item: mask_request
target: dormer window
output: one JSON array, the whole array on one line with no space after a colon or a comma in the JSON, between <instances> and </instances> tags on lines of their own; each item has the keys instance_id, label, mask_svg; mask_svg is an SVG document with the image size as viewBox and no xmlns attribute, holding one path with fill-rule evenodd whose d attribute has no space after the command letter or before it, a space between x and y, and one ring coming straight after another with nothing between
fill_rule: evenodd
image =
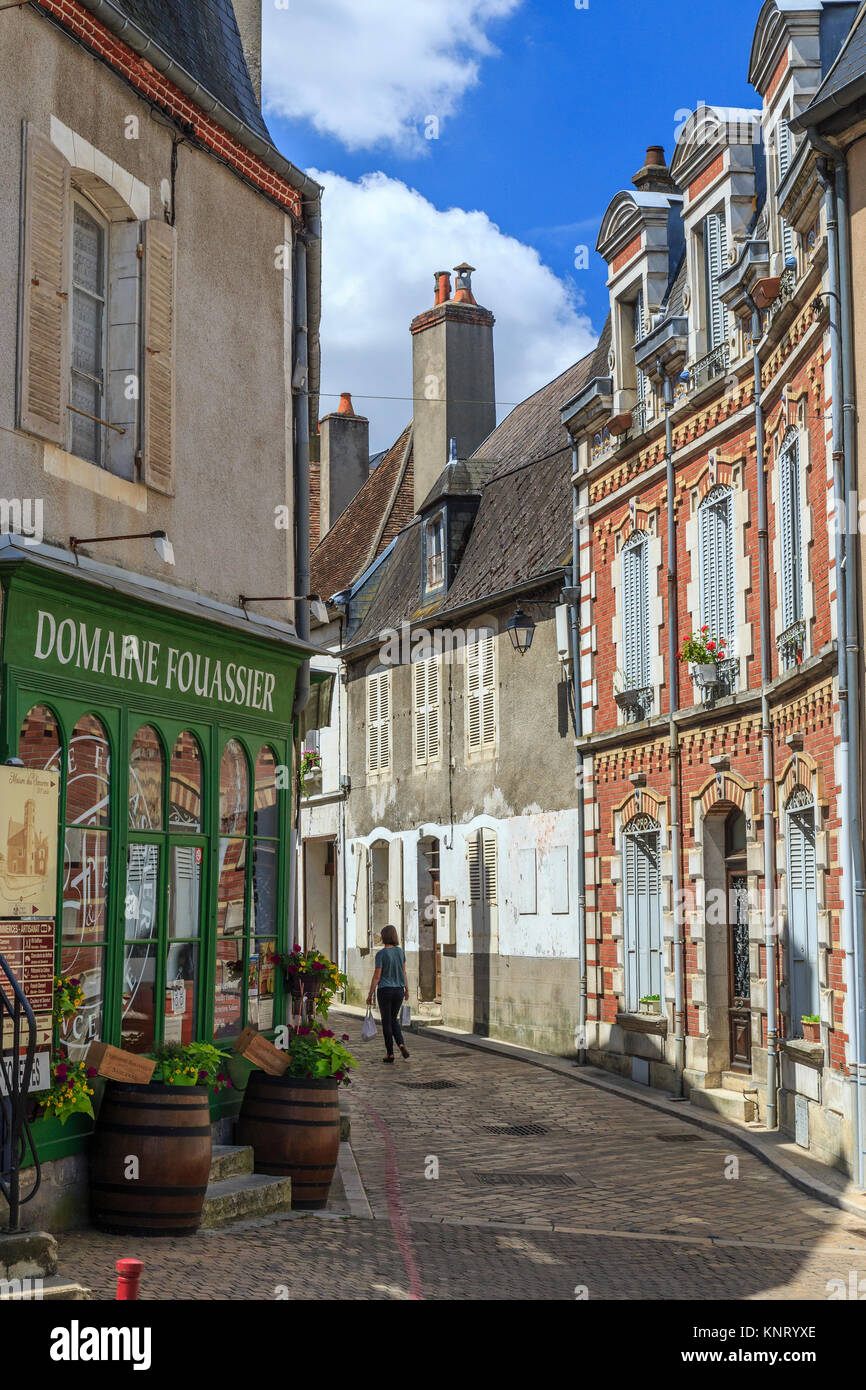
<instances>
[{"instance_id":1,"label":"dormer window","mask_svg":"<svg viewBox=\"0 0 866 1390\"><path fill-rule=\"evenodd\" d=\"M443 587L445 583L445 513L441 510L425 522L424 533L425 587L427 592Z\"/></svg>"},{"instance_id":2,"label":"dormer window","mask_svg":"<svg viewBox=\"0 0 866 1390\"><path fill-rule=\"evenodd\" d=\"M776 133L776 152L777 192L790 168L793 152L793 141L787 118L783 116L779 122ZM786 223L784 219L780 217L781 232L782 270L786 261L795 255L795 238L793 229Z\"/></svg>"},{"instance_id":3,"label":"dormer window","mask_svg":"<svg viewBox=\"0 0 866 1390\"><path fill-rule=\"evenodd\" d=\"M708 215L703 224L704 259L706 282L706 333L707 351L712 352L727 343L729 329L727 308L720 296L719 278L727 268L727 228L723 213L716 212Z\"/></svg>"},{"instance_id":4,"label":"dormer window","mask_svg":"<svg viewBox=\"0 0 866 1390\"><path fill-rule=\"evenodd\" d=\"M635 428L644 429L646 425L646 409L648 394L648 385L646 375L640 368L636 367L636 386L637 404L634 414ZM639 346L646 334L646 322L643 287L639 287L634 305L634 347Z\"/></svg>"}]
</instances>

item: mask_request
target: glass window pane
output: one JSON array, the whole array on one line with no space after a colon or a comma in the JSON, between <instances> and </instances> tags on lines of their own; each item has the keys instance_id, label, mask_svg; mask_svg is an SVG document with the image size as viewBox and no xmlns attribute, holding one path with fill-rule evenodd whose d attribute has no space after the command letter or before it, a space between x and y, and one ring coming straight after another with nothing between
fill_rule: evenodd
<instances>
[{"instance_id":1,"label":"glass window pane","mask_svg":"<svg viewBox=\"0 0 866 1390\"><path fill-rule=\"evenodd\" d=\"M163 1041L169 1043L187 1044L195 1040L196 982L198 978L198 945L191 943L169 946L167 961Z\"/></svg>"},{"instance_id":2,"label":"glass window pane","mask_svg":"<svg viewBox=\"0 0 866 1390\"><path fill-rule=\"evenodd\" d=\"M179 736L172 753L170 772L169 813L169 829L175 831L200 832L202 827L202 758L198 742L192 734L185 732Z\"/></svg>"},{"instance_id":3,"label":"glass window pane","mask_svg":"<svg viewBox=\"0 0 866 1390\"><path fill-rule=\"evenodd\" d=\"M57 720L52 711L46 706L35 706L27 715L23 723L19 740L18 756L27 768L60 770L61 748L60 732Z\"/></svg>"},{"instance_id":4,"label":"glass window pane","mask_svg":"<svg viewBox=\"0 0 866 1390\"><path fill-rule=\"evenodd\" d=\"M253 841L253 906L254 918L253 933L257 936L276 934L278 844L266 841Z\"/></svg>"},{"instance_id":5,"label":"glass window pane","mask_svg":"<svg viewBox=\"0 0 866 1390\"><path fill-rule=\"evenodd\" d=\"M170 850L168 897L168 935L172 938L189 938L198 937L200 933L200 913L202 866L203 853L201 847L189 846L172 846Z\"/></svg>"},{"instance_id":6,"label":"glass window pane","mask_svg":"<svg viewBox=\"0 0 866 1390\"><path fill-rule=\"evenodd\" d=\"M110 760L107 734L101 722L94 715L86 715L80 719L74 728L67 756L67 786L66 821L68 825L108 826L109 822L109 792Z\"/></svg>"},{"instance_id":7,"label":"glass window pane","mask_svg":"<svg viewBox=\"0 0 866 1390\"><path fill-rule=\"evenodd\" d=\"M254 835L275 838L278 834L278 797L276 781L276 760L271 749L265 746L261 751L257 759L255 773Z\"/></svg>"},{"instance_id":8,"label":"glass window pane","mask_svg":"<svg viewBox=\"0 0 866 1390\"><path fill-rule=\"evenodd\" d=\"M258 938L253 945L253 952L248 959L248 1023L262 1031L272 1028L274 1024L274 993L275 967L271 962L270 958L277 948L274 938Z\"/></svg>"},{"instance_id":9,"label":"glass window pane","mask_svg":"<svg viewBox=\"0 0 866 1390\"><path fill-rule=\"evenodd\" d=\"M238 1035L242 1027L242 993L244 965L244 949L242 940L219 939L217 943L217 952L215 986L214 1033L216 1038Z\"/></svg>"},{"instance_id":10,"label":"glass window pane","mask_svg":"<svg viewBox=\"0 0 866 1390\"><path fill-rule=\"evenodd\" d=\"M101 382L103 365L103 303L89 293L76 290L73 295L72 332L72 353L73 381L78 372L86 378L95 378ZM80 384L86 386L86 380Z\"/></svg>"},{"instance_id":11,"label":"glass window pane","mask_svg":"<svg viewBox=\"0 0 866 1390\"><path fill-rule=\"evenodd\" d=\"M109 861L109 832L86 827L67 827L65 837L62 931L64 943L91 943L105 941Z\"/></svg>"},{"instance_id":12,"label":"glass window pane","mask_svg":"<svg viewBox=\"0 0 866 1390\"><path fill-rule=\"evenodd\" d=\"M159 847L152 845L129 844L128 848L125 911L125 935L127 940L142 940L157 936L157 913L159 866Z\"/></svg>"},{"instance_id":13,"label":"glass window pane","mask_svg":"<svg viewBox=\"0 0 866 1390\"><path fill-rule=\"evenodd\" d=\"M105 232L101 223L76 201L74 208L73 247L73 283L95 294L102 294L104 289Z\"/></svg>"},{"instance_id":14,"label":"glass window pane","mask_svg":"<svg viewBox=\"0 0 866 1390\"><path fill-rule=\"evenodd\" d=\"M122 995L121 1048L139 1053L149 1051L154 1045L156 957L157 947L155 943L132 942L125 944Z\"/></svg>"},{"instance_id":15,"label":"glass window pane","mask_svg":"<svg viewBox=\"0 0 866 1390\"><path fill-rule=\"evenodd\" d=\"M220 843L219 879L217 911L217 932L220 937L243 937L245 924L246 880L246 857L247 841L242 839L222 839Z\"/></svg>"},{"instance_id":16,"label":"glass window pane","mask_svg":"<svg viewBox=\"0 0 866 1390\"><path fill-rule=\"evenodd\" d=\"M150 726L143 726L136 734L131 748L129 771L129 825L130 829L156 831L163 829L163 799L164 763L162 747L157 734Z\"/></svg>"},{"instance_id":17,"label":"glass window pane","mask_svg":"<svg viewBox=\"0 0 866 1390\"><path fill-rule=\"evenodd\" d=\"M102 1037L102 1016L104 953L100 947L63 943L60 956L60 970L62 974L78 979L84 991L84 1003L74 1019L62 1024L60 1032L61 1041L68 1049L71 1060L76 1062L84 1058L91 1042Z\"/></svg>"},{"instance_id":18,"label":"glass window pane","mask_svg":"<svg viewBox=\"0 0 866 1390\"><path fill-rule=\"evenodd\" d=\"M226 745L220 765L220 830L223 835L246 834L248 826L249 776L246 756L240 742L233 740Z\"/></svg>"}]
</instances>

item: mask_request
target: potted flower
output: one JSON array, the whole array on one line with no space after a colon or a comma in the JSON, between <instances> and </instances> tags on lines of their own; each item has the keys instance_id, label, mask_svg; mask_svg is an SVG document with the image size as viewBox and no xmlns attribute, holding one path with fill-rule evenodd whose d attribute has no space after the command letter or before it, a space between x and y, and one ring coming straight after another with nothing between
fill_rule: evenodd
<instances>
[{"instance_id":1,"label":"potted flower","mask_svg":"<svg viewBox=\"0 0 866 1390\"><path fill-rule=\"evenodd\" d=\"M230 1088L232 1084L227 1071L228 1055L211 1044L196 1042L184 1045L169 1043L154 1049L154 1056L157 1064L151 1082L174 1086L207 1086L215 1092Z\"/></svg>"},{"instance_id":2,"label":"potted flower","mask_svg":"<svg viewBox=\"0 0 866 1390\"><path fill-rule=\"evenodd\" d=\"M286 987L294 999L307 998L316 998L316 1011L323 1017L327 1017L328 1007L333 994L346 985L346 976L339 972L335 963L316 949L305 950L296 942L290 952L269 955L268 962L282 969Z\"/></svg>"},{"instance_id":3,"label":"potted flower","mask_svg":"<svg viewBox=\"0 0 866 1390\"><path fill-rule=\"evenodd\" d=\"M94 1119L93 1103L94 1089L92 1084L97 1074L95 1068L88 1067L84 1061L71 1062L66 1055L58 1057L52 1065L52 1084L48 1092L40 1097L38 1103L44 1116L58 1119L63 1126L72 1114L83 1114Z\"/></svg>"},{"instance_id":4,"label":"potted flower","mask_svg":"<svg viewBox=\"0 0 866 1390\"><path fill-rule=\"evenodd\" d=\"M301 795L307 795L310 785L320 782L322 774L322 762L321 755L316 749L303 751L300 766Z\"/></svg>"},{"instance_id":5,"label":"potted flower","mask_svg":"<svg viewBox=\"0 0 866 1390\"><path fill-rule=\"evenodd\" d=\"M821 1043L820 1022L820 1017L816 1015L801 1016L801 1022L804 1041L812 1043Z\"/></svg>"},{"instance_id":6,"label":"potted flower","mask_svg":"<svg viewBox=\"0 0 866 1390\"><path fill-rule=\"evenodd\" d=\"M691 634L683 646L680 656L680 660L692 666L692 678L700 688L711 688L719 682L719 664L726 659L726 649L727 639L712 637L709 625L704 625L698 633Z\"/></svg>"},{"instance_id":7,"label":"potted flower","mask_svg":"<svg viewBox=\"0 0 866 1390\"><path fill-rule=\"evenodd\" d=\"M658 1013L660 1010L660 994L653 994L641 997L640 1001L640 1008L642 1012L651 1013Z\"/></svg>"},{"instance_id":8,"label":"potted flower","mask_svg":"<svg viewBox=\"0 0 866 1390\"><path fill-rule=\"evenodd\" d=\"M256 1173L291 1177L293 1209L322 1209L326 1204L339 1150L340 1137L339 1086L350 1084L350 1070L358 1064L345 1045L349 1035L338 1036L320 1024L300 1027L289 1036L287 1071L278 1077L258 1070L250 1075L237 1127L237 1143L253 1147Z\"/></svg>"}]
</instances>

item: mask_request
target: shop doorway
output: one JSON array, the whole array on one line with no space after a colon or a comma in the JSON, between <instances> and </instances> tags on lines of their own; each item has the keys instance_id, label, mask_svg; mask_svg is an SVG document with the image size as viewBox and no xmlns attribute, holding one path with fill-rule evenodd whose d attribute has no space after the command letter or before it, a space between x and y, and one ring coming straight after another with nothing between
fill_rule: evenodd
<instances>
[{"instance_id":1,"label":"shop doorway","mask_svg":"<svg viewBox=\"0 0 866 1390\"><path fill-rule=\"evenodd\" d=\"M329 959L336 962L338 957L337 877L336 868L337 860L335 839L330 838L308 840L304 841L304 945L309 949L316 949L328 955Z\"/></svg>"},{"instance_id":2,"label":"shop doorway","mask_svg":"<svg viewBox=\"0 0 866 1390\"><path fill-rule=\"evenodd\" d=\"M441 1002L442 992L441 978L442 966L442 948L436 941L437 907L440 900L440 840L434 836L419 839L417 855L418 903L419 925L419 997L422 1002Z\"/></svg>"}]
</instances>

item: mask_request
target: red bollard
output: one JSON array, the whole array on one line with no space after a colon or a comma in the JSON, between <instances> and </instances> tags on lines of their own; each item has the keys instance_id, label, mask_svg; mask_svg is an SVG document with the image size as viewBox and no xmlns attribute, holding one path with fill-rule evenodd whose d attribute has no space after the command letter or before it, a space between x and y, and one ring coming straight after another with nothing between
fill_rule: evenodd
<instances>
[{"instance_id":1,"label":"red bollard","mask_svg":"<svg viewBox=\"0 0 866 1390\"><path fill-rule=\"evenodd\" d=\"M139 1284L143 1270L143 1264L140 1260L131 1258L117 1260L116 1267L118 1278L117 1286L116 1301L134 1301L138 1299L139 1291Z\"/></svg>"}]
</instances>

